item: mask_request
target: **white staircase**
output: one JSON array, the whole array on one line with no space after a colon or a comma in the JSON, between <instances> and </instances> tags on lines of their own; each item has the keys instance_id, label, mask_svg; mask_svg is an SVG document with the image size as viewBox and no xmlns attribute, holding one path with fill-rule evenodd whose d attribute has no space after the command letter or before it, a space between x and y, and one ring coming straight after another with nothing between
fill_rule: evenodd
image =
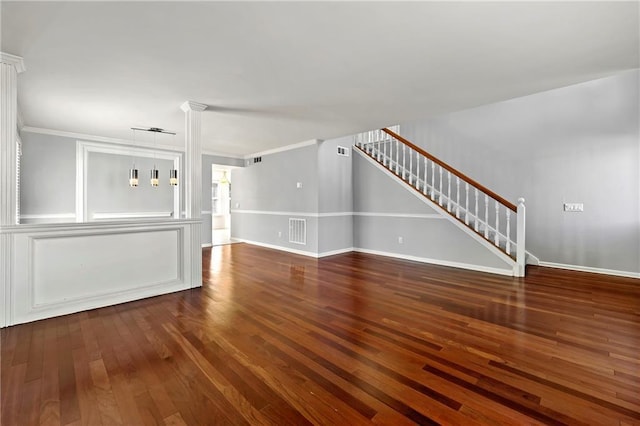
<instances>
[{"instance_id":1,"label":"white staircase","mask_svg":"<svg viewBox=\"0 0 640 426\"><path fill-rule=\"evenodd\" d=\"M355 147L397 179L407 185L419 195L421 199L492 251L504 257L507 262L513 266L513 276L524 276L526 256L525 247L525 207L523 198L518 199L517 206L445 163L400 136L398 126L392 128L376 130L356 135L354 142Z\"/></svg>"}]
</instances>

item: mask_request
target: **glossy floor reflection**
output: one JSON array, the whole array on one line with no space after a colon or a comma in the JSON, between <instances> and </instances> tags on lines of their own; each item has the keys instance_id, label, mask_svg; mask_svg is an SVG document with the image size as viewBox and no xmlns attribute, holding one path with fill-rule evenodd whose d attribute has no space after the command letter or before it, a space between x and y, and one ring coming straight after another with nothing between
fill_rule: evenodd
<instances>
[{"instance_id":1,"label":"glossy floor reflection","mask_svg":"<svg viewBox=\"0 0 640 426\"><path fill-rule=\"evenodd\" d=\"M319 260L243 244L236 244L205 249L203 259L204 287L196 289L3 329L2 336L2 425L59 424L192 424L354 425L359 424L609 424L640 424L640 287L638 280L533 267L523 280L356 253L333 256Z\"/></svg>"}]
</instances>

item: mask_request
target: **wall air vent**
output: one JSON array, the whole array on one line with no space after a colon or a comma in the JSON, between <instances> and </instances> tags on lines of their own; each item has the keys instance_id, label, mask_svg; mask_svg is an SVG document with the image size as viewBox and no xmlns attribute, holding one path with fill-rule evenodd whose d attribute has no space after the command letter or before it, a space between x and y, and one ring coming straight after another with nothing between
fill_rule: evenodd
<instances>
[{"instance_id":1,"label":"wall air vent","mask_svg":"<svg viewBox=\"0 0 640 426\"><path fill-rule=\"evenodd\" d=\"M345 156L348 157L349 155L349 148L340 146L338 146L337 149L337 154L341 156Z\"/></svg>"},{"instance_id":2,"label":"wall air vent","mask_svg":"<svg viewBox=\"0 0 640 426\"><path fill-rule=\"evenodd\" d=\"M253 161L254 165L256 163L260 163L262 161L262 157L261 156L259 157L255 157L254 156Z\"/></svg>"},{"instance_id":3,"label":"wall air vent","mask_svg":"<svg viewBox=\"0 0 640 426\"><path fill-rule=\"evenodd\" d=\"M306 219L293 218L289 218L289 242L297 244L306 245Z\"/></svg>"}]
</instances>

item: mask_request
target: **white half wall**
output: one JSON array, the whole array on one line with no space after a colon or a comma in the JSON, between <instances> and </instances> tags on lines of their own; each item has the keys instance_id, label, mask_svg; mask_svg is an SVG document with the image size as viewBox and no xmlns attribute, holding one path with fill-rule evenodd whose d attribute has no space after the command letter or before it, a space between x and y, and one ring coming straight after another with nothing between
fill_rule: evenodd
<instances>
[{"instance_id":1,"label":"white half wall","mask_svg":"<svg viewBox=\"0 0 640 426\"><path fill-rule=\"evenodd\" d=\"M199 221L183 220L166 221L117 223L41 225L25 225L2 229L3 236L8 239L13 254L9 266L10 276L3 293L7 296L3 308L6 314L7 326L125 302L200 286L202 283L193 283L191 275L191 247L192 229Z\"/></svg>"}]
</instances>

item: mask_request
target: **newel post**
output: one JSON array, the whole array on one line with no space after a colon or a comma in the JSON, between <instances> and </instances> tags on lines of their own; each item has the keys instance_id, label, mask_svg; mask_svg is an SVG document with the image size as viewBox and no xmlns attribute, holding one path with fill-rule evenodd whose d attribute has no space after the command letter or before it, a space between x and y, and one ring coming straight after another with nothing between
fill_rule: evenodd
<instances>
[{"instance_id":1,"label":"newel post","mask_svg":"<svg viewBox=\"0 0 640 426\"><path fill-rule=\"evenodd\" d=\"M516 251L516 267L515 276L521 277L525 276L525 260L526 256L525 243L526 234L525 229L526 222L525 213L526 211L524 198L519 198L517 206L517 227L516 242L517 246Z\"/></svg>"}]
</instances>

